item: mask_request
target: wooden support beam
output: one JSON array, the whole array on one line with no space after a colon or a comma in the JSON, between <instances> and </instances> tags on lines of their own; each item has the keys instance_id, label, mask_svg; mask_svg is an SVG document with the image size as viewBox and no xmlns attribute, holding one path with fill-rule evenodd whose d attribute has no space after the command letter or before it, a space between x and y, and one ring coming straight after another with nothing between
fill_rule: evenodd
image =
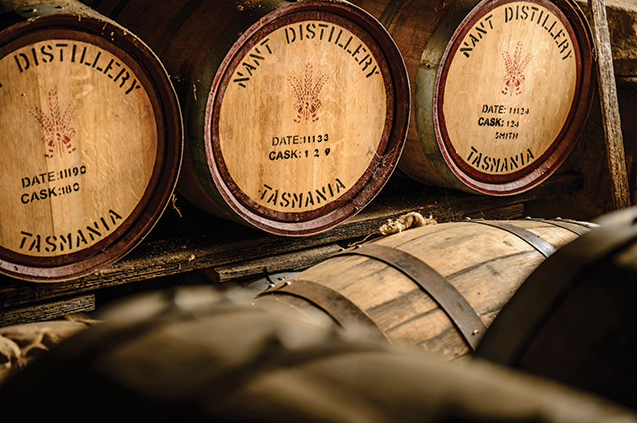
<instances>
[{"instance_id":1,"label":"wooden support beam","mask_svg":"<svg viewBox=\"0 0 637 423\"><path fill-rule=\"evenodd\" d=\"M597 58L597 69L599 93L608 165L612 183L612 192L615 209L630 207L630 194L621 126L615 78L614 74L609 31L604 0L589 0L589 7L595 47Z\"/></svg>"},{"instance_id":2,"label":"wooden support beam","mask_svg":"<svg viewBox=\"0 0 637 423\"><path fill-rule=\"evenodd\" d=\"M0 327L43 321L47 320L58 319L70 314L95 310L95 294L89 294L72 298L24 307L5 310L0 312Z\"/></svg>"},{"instance_id":3,"label":"wooden support beam","mask_svg":"<svg viewBox=\"0 0 637 423\"><path fill-rule=\"evenodd\" d=\"M337 244L329 244L329 245L288 253L251 260L234 264L216 267L204 271L205 275L214 282L225 282L237 279L283 271L298 271L303 270L328 258L343 249Z\"/></svg>"}]
</instances>

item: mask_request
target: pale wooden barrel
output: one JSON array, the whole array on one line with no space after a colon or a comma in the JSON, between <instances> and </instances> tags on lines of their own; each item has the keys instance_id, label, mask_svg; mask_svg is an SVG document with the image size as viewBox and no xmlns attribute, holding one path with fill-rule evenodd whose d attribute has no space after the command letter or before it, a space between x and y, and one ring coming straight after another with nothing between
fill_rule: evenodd
<instances>
[{"instance_id":1,"label":"pale wooden barrel","mask_svg":"<svg viewBox=\"0 0 637 423\"><path fill-rule=\"evenodd\" d=\"M499 363L515 367L597 393L633 408L637 407L637 390L633 379L637 368L635 361L637 353L637 310L635 306L637 295L637 207L605 216L597 221L600 226L561 250L534 271L503 310L483 339L477 351L478 355Z\"/></svg>"},{"instance_id":2,"label":"pale wooden barrel","mask_svg":"<svg viewBox=\"0 0 637 423\"><path fill-rule=\"evenodd\" d=\"M284 235L304 235L326 230L361 210L378 192L393 171L403 147L409 112L409 85L400 53L383 27L371 16L349 3L337 1L243 1L237 0L157 2L153 0L104 1L90 3L103 13L138 32L159 54L176 82L188 131L186 152L179 190L194 204L208 212L273 233Z\"/></svg>"},{"instance_id":3,"label":"pale wooden barrel","mask_svg":"<svg viewBox=\"0 0 637 423\"><path fill-rule=\"evenodd\" d=\"M0 6L0 127L0 273L27 280L42 282L60 281L85 275L121 257L135 246L151 229L163 211L175 187L182 154L182 133L181 118L176 96L165 71L158 59L141 41L125 29L79 3L70 1L49 2L1 0Z\"/></svg>"},{"instance_id":4,"label":"pale wooden barrel","mask_svg":"<svg viewBox=\"0 0 637 423\"><path fill-rule=\"evenodd\" d=\"M282 309L304 314L324 314L347 329L362 328L375 333L393 343L420 347L425 351L456 359L470 353L504 304L510 299L527 276L555 250L588 231L587 224L561 220L476 221L441 224L414 229L345 251L263 292L254 302L258 305Z\"/></svg>"},{"instance_id":5,"label":"pale wooden barrel","mask_svg":"<svg viewBox=\"0 0 637 423\"><path fill-rule=\"evenodd\" d=\"M417 180L467 191L499 196L518 193L537 186L557 170L572 150L584 125L592 101L595 83L591 36L584 15L575 3L567 1L523 0L455 1L451 2L418 0L414 2L375 0L356 0L357 4L368 9L385 24L403 52L412 84L415 88L413 122L400 165L402 171Z\"/></svg>"}]
</instances>

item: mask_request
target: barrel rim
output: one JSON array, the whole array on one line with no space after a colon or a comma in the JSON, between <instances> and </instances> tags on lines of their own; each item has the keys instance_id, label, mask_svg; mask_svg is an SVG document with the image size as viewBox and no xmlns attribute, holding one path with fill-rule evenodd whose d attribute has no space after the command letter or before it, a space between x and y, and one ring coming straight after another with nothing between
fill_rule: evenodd
<instances>
[{"instance_id":1,"label":"barrel rim","mask_svg":"<svg viewBox=\"0 0 637 423\"><path fill-rule=\"evenodd\" d=\"M100 268L116 261L128 253L148 235L167 206L177 183L183 151L183 130L180 107L173 87L163 66L155 54L142 41L125 29L107 19L101 20L87 15L54 14L39 17L13 25L1 31L2 47L25 37L38 39L38 33L73 31L89 38L95 36L106 45L112 46L130 56L139 67L149 83L146 87L157 118L158 150L153 172L143 196L129 217L114 231L92 246L69 254L51 257L38 257L23 255L0 247L0 274L34 282L59 282L85 276Z\"/></svg>"},{"instance_id":2,"label":"barrel rim","mask_svg":"<svg viewBox=\"0 0 637 423\"><path fill-rule=\"evenodd\" d=\"M436 144L453 175L469 188L477 192L497 196L503 196L521 193L539 185L559 169L571 152L584 128L594 97L596 76L594 70L594 59L592 35L586 20L579 6L570 0L483 0L474 7L453 33L442 56L436 76L433 95L433 122ZM558 134L546 151L529 166L515 172L504 175L485 174L471 167L455 151L447 133L443 110L445 83L451 61L459 49L462 38L480 18L498 6L515 2L538 3L555 13L566 28L572 40L575 40L577 75L574 97L566 121Z\"/></svg>"},{"instance_id":3,"label":"barrel rim","mask_svg":"<svg viewBox=\"0 0 637 423\"><path fill-rule=\"evenodd\" d=\"M387 93L385 123L378 148L368 167L359 180L340 197L317 209L303 212L280 212L272 210L253 201L237 184L227 168L220 146L218 130L218 125L213 125L213 146L214 154L219 171L230 190L242 203L245 207L262 216L285 221L306 221L330 212L351 199L362 186L369 181L373 169L379 165L381 156L389 141L389 133L392 125L394 109L392 92L391 81L384 79L384 86ZM352 22L330 14L324 14L313 11L303 11L299 13L290 13L257 29L255 33L241 45L238 52L229 63L217 90L213 121L218 122L225 92L235 68L246 54L255 46L257 42L266 37L268 33L290 24L308 20L320 20L345 27L361 38L368 38L364 32L360 33L352 29L357 28L365 30ZM376 44L365 43L368 47L372 48L377 58L381 56L382 60L379 64L384 73L388 68L381 51ZM368 41L376 42L370 37Z\"/></svg>"},{"instance_id":4,"label":"barrel rim","mask_svg":"<svg viewBox=\"0 0 637 423\"><path fill-rule=\"evenodd\" d=\"M204 139L209 170L216 187L227 205L247 223L264 231L280 235L299 236L316 233L326 230L358 212L371 201L385 184L396 167L405 142L410 110L410 96L409 83L405 65L397 47L385 29L377 20L359 7L344 2L311 0L296 3L277 9L262 18L254 24L235 42L219 67L209 93L205 120ZM347 199L347 193L337 200L315 210L297 213L273 211L257 204L248 204L249 197L238 195L239 190L228 173L219 164L220 150L217 124L224 90L223 82L231 77L233 59L245 52L248 41L279 26L283 26L296 19L302 19L306 16L324 18L329 14L359 27L362 34L369 34L386 66L385 73L388 77L385 81L388 103L388 115L391 109L394 118L385 125L380 148L363 175L349 191L353 194Z\"/></svg>"}]
</instances>

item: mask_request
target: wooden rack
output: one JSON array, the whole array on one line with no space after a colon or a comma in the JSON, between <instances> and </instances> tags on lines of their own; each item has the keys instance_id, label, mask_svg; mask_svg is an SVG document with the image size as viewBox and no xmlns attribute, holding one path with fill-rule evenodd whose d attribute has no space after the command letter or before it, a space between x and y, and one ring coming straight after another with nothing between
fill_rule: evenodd
<instances>
[{"instance_id":1,"label":"wooden rack","mask_svg":"<svg viewBox=\"0 0 637 423\"><path fill-rule=\"evenodd\" d=\"M376 232L387 220L412 211L420 212L424 216L431 215L440 222L479 217L498 219L514 219L524 217L524 204L539 199L549 201L574 193L582 188L582 176L570 174L556 175L536 189L511 197L491 197L472 195L444 189L423 186L395 176L379 196L361 213L336 228L321 234L302 238L286 238L262 233L237 224L213 218L198 211L178 199L177 206L169 208L149 237L123 260L89 276L73 281L51 284L38 284L0 278L0 326L61 317L70 313L92 311L101 290L126 285L139 287L161 278L172 276L178 281L186 274L207 269L206 274L211 283L254 279L269 273L304 269L324 259L340 249L357 242Z\"/></svg>"}]
</instances>

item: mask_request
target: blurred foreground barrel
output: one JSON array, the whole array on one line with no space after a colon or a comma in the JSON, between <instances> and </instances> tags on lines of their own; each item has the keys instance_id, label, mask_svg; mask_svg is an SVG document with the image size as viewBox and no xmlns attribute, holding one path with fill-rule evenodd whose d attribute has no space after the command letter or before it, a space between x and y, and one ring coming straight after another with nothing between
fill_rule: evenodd
<instances>
[{"instance_id":1,"label":"blurred foreground barrel","mask_svg":"<svg viewBox=\"0 0 637 423\"><path fill-rule=\"evenodd\" d=\"M66 0L44 4L31 0L0 0L0 11L0 210L0 272L21 279L43 282L66 280L90 273L130 251L151 229L163 211L174 190L182 156L182 125L177 99L164 68L151 50L127 30L78 3Z\"/></svg>"},{"instance_id":2,"label":"blurred foreground barrel","mask_svg":"<svg viewBox=\"0 0 637 423\"><path fill-rule=\"evenodd\" d=\"M345 251L262 293L255 301L259 305L286 309L304 314L323 313L346 328L363 327L394 343L415 346L454 359L469 353L485 333L486 328L528 275L556 249L571 241L588 230L585 223L560 220L475 221L441 224L414 229Z\"/></svg>"},{"instance_id":3,"label":"blurred foreground barrel","mask_svg":"<svg viewBox=\"0 0 637 423\"><path fill-rule=\"evenodd\" d=\"M494 195L515 194L532 188L548 178L565 160L575 144L587 117L594 93L592 42L589 29L583 14L575 3L567 0L536 0L438 1L418 0L414 1L356 0L355 3L369 10L388 28L404 55L411 83L415 86L412 125L400 164L401 170L416 180L473 192Z\"/></svg>"},{"instance_id":4,"label":"blurred foreground barrel","mask_svg":"<svg viewBox=\"0 0 637 423\"><path fill-rule=\"evenodd\" d=\"M110 310L103 322L83 331L45 354L0 386L0 406L3 423L44 421L91 422L393 422L636 422L634 412L579 392L477 360L461 365L441 362L439 358L409 352L363 338L348 336L334 326L323 327L305 319L290 319L246 304L220 295L209 288L183 289L159 292L126 301ZM73 398L73 406L62 406L69 398Z\"/></svg>"},{"instance_id":5,"label":"blurred foreground barrel","mask_svg":"<svg viewBox=\"0 0 637 423\"><path fill-rule=\"evenodd\" d=\"M402 149L409 116L409 85L400 53L382 25L359 8L342 1L224 0L207 1L180 0L160 2L153 0L94 0L92 4L101 12L138 32L161 57L175 81L184 113L188 133L185 159L179 189L192 203L211 213L273 233L285 235L303 235L328 229L361 210L378 192L395 168Z\"/></svg>"},{"instance_id":6,"label":"blurred foreground barrel","mask_svg":"<svg viewBox=\"0 0 637 423\"><path fill-rule=\"evenodd\" d=\"M51 321L25 324L0 328L0 385L13 374L17 373L29 363L36 359L61 342L89 327L89 322L71 321Z\"/></svg>"},{"instance_id":7,"label":"blurred foreground barrel","mask_svg":"<svg viewBox=\"0 0 637 423\"><path fill-rule=\"evenodd\" d=\"M593 391L635 408L637 404L637 385L633 377L637 372L637 308L635 304L637 297L637 209L633 208L605 216L598 221L601 226L565 247L544 263L532 274L502 311L482 341L477 352L480 356Z\"/></svg>"}]
</instances>

